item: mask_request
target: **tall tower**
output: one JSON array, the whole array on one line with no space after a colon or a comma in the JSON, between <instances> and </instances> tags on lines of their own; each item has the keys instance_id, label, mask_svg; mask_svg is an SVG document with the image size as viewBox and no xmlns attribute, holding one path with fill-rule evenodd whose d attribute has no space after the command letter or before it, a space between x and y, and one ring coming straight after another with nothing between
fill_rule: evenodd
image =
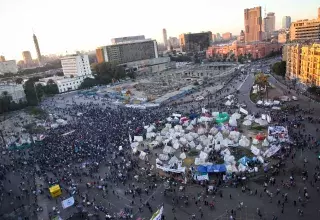
<instances>
[{"instance_id":1,"label":"tall tower","mask_svg":"<svg viewBox=\"0 0 320 220\"><path fill-rule=\"evenodd\" d=\"M244 12L245 35L245 42L261 41L262 39L262 16L261 7L254 7L256 8L245 9Z\"/></svg>"},{"instance_id":2,"label":"tall tower","mask_svg":"<svg viewBox=\"0 0 320 220\"><path fill-rule=\"evenodd\" d=\"M163 40L166 50L168 46L167 33L166 29L164 27L163 32Z\"/></svg>"},{"instance_id":3,"label":"tall tower","mask_svg":"<svg viewBox=\"0 0 320 220\"><path fill-rule=\"evenodd\" d=\"M39 44L37 38L35 34L33 34L33 39L37 55L37 60L38 58L39 65L41 65L41 60L42 62L41 58L41 54Z\"/></svg>"}]
</instances>

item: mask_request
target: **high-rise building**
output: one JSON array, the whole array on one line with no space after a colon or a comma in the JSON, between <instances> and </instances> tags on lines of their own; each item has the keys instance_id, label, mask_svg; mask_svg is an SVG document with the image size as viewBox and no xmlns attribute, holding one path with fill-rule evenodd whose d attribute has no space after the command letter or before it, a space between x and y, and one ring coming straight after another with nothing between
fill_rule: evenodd
<instances>
[{"instance_id":1,"label":"high-rise building","mask_svg":"<svg viewBox=\"0 0 320 220\"><path fill-rule=\"evenodd\" d=\"M174 48L176 48L180 46L179 43L179 39L176 37L169 37L168 42L168 44Z\"/></svg>"},{"instance_id":2,"label":"high-rise building","mask_svg":"<svg viewBox=\"0 0 320 220\"><path fill-rule=\"evenodd\" d=\"M263 39L269 39L271 38L271 34L275 31L275 13L271 12L269 13L268 13L266 17L263 20L262 30L263 32Z\"/></svg>"},{"instance_id":3,"label":"high-rise building","mask_svg":"<svg viewBox=\"0 0 320 220\"><path fill-rule=\"evenodd\" d=\"M116 38L112 38L111 41L112 44L116 44L120 43L129 42L136 41L145 40L145 36L143 35L138 35L136 36L131 36Z\"/></svg>"},{"instance_id":4,"label":"high-rise building","mask_svg":"<svg viewBox=\"0 0 320 220\"><path fill-rule=\"evenodd\" d=\"M287 44L285 52L287 53L286 56L287 60L286 65L286 74L288 78L294 79L298 79L302 83L309 85L313 85L320 86L320 66L319 62L320 58L320 43L310 44L300 44L296 43L294 44Z\"/></svg>"},{"instance_id":5,"label":"high-rise building","mask_svg":"<svg viewBox=\"0 0 320 220\"><path fill-rule=\"evenodd\" d=\"M290 27L290 40L292 41L296 41L315 40L320 40L320 18L316 18L318 19L307 20L309 19L301 20L294 22L293 21Z\"/></svg>"},{"instance_id":6,"label":"high-rise building","mask_svg":"<svg viewBox=\"0 0 320 220\"><path fill-rule=\"evenodd\" d=\"M195 33L181 34L179 37L180 45L183 52L197 52L206 50L210 45L212 41L212 33L210 30L209 32Z\"/></svg>"},{"instance_id":7,"label":"high-rise building","mask_svg":"<svg viewBox=\"0 0 320 220\"><path fill-rule=\"evenodd\" d=\"M286 31L281 31L283 32L279 32L278 35L278 43L286 43L288 41L289 37L289 33Z\"/></svg>"},{"instance_id":8,"label":"high-rise building","mask_svg":"<svg viewBox=\"0 0 320 220\"><path fill-rule=\"evenodd\" d=\"M291 24L291 17L289 16L284 16L282 19L282 28L285 29L289 29Z\"/></svg>"},{"instance_id":9,"label":"high-rise building","mask_svg":"<svg viewBox=\"0 0 320 220\"><path fill-rule=\"evenodd\" d=\"M22 54L23 59L24 63L24 64L28 66L28 65L32 65L33 63L32 57L30 51L23 51Z\"/></svg>"},{"instance_id":10,"label":"high-rise building","mask_svg":"<svg viewBox=\"0 0 320 220\"><path fill-rule=\"evenodd\" d=\"M166 49L167 49L168 46L167 33L166 29L164 27L163 32L163 42Z\"/></svg>"},{"instance_id":11,"label":"high-rise building","mask_svg":"<svg viewBox=\"0 0 320 220\"><path fill-rule=\"evenodd\" d=\"M2 55L0 57L0 62L2 62L6 61L5 57Z\"/></svg>"},{"instance_id":12,"label":"high-rise building","mask_svg":"<svg viewBox=\"0 0 320 220\"><path fill-rule=\"evenodd\" d=\"M318 9L318 19L320 19L320 6Z\"/></svg>"},{"instance_id":13,"label":"high-rise building","mask_svg":"<svg viewBox=\"0 0 320 220\"><path fill-rule=\"evenodd\" d=\"M245 33L245 42L261 41L262 39L262 19L261 8L260 6L258 7L247 9L244 10L244 15Z\"/></svg>"},{"instance_id":14,"label":"high-rise building","mask_svg":"<svg viewBox=\"0 0 320 220\"><path fill-rule=\"evenodd\" d=\"M69 56L61 58L61 63L64 75L67 76L72 77L70 76L77 77L84 76L88 75L89 77L91 74L91 70L88 55L75 55L73 56Z\"/></svg>"},{"instance_id":15,"label":"high-rise building","mask_svg":"<svg viewBox=\"0 0 320 220\"><path fill-rule=\"evenodd\" d=\"M245 42L245 34L243 30L242 29L240 33L239 40L242 44L243 43Z\"/></svg>"},{"instance_id":16,"label":"high-rise building","mask_svg":"<svg viewBox=\"0 0 320 220\"><path fill-rule=\"evenodd\" d=\"M120 64L137 61L141 60L145 60L154 58L158 58L158 49L156 40L147 39L147 40L134 41L119 43L114 45L104 46L100 47L96 49L96 54L98 63L105 62L117 62Z\"/></svg>"},{"instance_id":17,"label":"high-rise building","mask_svg":"<svg viewBox=\"0 0 320 220\"><path fill-rule=\"evenodd\" d=\"M232 38L232 33L228 32L224 33L222 35L223 40L231 40Z\"/></svg>"},{"instance_id":18,"label":"high-rise building","mask_svg":"<svg viewBox=\"0 0 320 220\"><path fill-rule=\"evenodd\" d=\"M42 60L39 44L37 38L35 34L33 34L33 39L37 55L37 58L40 66L42 64Z\"/></svg>"},{"instance_id":19,"label":"high-rise building","mask_svg":"<svg viewBox=\"0 0 320 220\"><path fill-rule=\"evenodd\" d=\"M219 41L222 39L221 35L219 34L221 33L216 33L216 40Z\"/></svg>"}]
</instances>

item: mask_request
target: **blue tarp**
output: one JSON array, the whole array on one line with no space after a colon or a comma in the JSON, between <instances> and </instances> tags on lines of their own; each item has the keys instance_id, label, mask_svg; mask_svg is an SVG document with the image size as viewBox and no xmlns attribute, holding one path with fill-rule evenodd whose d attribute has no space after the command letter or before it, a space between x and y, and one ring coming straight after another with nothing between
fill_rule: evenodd
<instances>
[{"instance_id":1,"label":"blue tarp","mask_svg":"<svg viewBox=\"0 0 320 220\"><path fill-rule=\"evenodd\" d=\"M189 120L192 120L198 117L199 115L195 113L191 113L193 114L190 114L189 118L191 119Z\"/></svg>"},{"instance_id":2,"label":"blue tarp","mask_svg":"<svg viewBox=\"0 0 320 220\"><path fill-rule=\"evenodd\" d=\"M223 164L215 164L217 165L213 165L207 166L207 172L210 173L226 172L227 170L225 165Z\"/></svg>"},{"instance_id":3,"label":"blue tarp","mask_svg":"<svg viewBox=\"0 0 320 220\"><path fill-rule=\"evenodd\" d=\"M198 166L198 167L197 171L201 173L206 173L207 171L207 167L205 166Z\"/></svg>"},{"instance_id":4,"label":"blue tarp","mask_svg":"<svg viewBox=\"0 0 320 220\"><path fill-rule=\"evenodd\" d=\"M245 166L247 166L247 163L251 161L251 159L245 156L241 158L237 161L240 163Z\"/></svg>"}]
</instances>

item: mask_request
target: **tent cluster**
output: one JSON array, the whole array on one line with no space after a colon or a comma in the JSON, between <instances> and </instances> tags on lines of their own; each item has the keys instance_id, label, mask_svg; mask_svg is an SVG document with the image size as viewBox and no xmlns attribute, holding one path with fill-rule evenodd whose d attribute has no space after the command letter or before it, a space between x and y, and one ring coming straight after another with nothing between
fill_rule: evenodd
<instances>
[{"instance_id":1,"label":"tent cluster","mask_svg":"<svg viewBox=\"0 0 320 220\"><path fill-rule=\"evenodd\" d=\"M260 133L253 138L249 138L242 134L237 130L238 122L242 115L238 113L231 114L215 112L210 114L206 109L202 109L202 115L191 114L190 117L185 117L179 114L174 114L167 119L167 123L161 129L157 129L155 124L145 126L146 134L146 140L141 136L135 136L131 146L134 152L138 152L139 143L147 141L150 149L160 145L163 151L157 155L156 166L160 169L172 172L181 173L185 171L185 167L182 166L182 161L186 159L188 154L192 154L195 158L194 165L198 166L198 172L210 173L223 172L236 172L249 170L248 164L251 162L264 163L264 158L272 157L281 147L278 143L279 136L288 137L287 134L283 135L284 131L277 127L270 127L267 135ZM253 158L243 157L236 161L235 157L230 150L236 147L241 147L249 149L255 155ZM256 118L250 115L246 115L243 120L265 125L271 120L270 116L264 115L260 118ZM207 160L212 150L219 153L224 162L223 164L214 164ZM140 159L144 160L148 154L145 151L140 151Z\"/></svg>"}]
</instances>

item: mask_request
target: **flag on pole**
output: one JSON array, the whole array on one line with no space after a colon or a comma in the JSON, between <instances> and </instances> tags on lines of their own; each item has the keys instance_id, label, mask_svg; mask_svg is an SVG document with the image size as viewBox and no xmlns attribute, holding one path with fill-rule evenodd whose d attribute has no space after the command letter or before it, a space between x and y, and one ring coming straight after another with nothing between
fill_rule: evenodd
<instances>
[{"instance_id":1,"label":"flag on pole","mask_svg":"<svg viewBox=\"0 0 320 220\"><path fill-rule=\"evenodd\" d=\"M161 208L155 212L152 216L150 220L161 220L163 212L163 206L161 206Z\"/></svg>"}]
</instances>

